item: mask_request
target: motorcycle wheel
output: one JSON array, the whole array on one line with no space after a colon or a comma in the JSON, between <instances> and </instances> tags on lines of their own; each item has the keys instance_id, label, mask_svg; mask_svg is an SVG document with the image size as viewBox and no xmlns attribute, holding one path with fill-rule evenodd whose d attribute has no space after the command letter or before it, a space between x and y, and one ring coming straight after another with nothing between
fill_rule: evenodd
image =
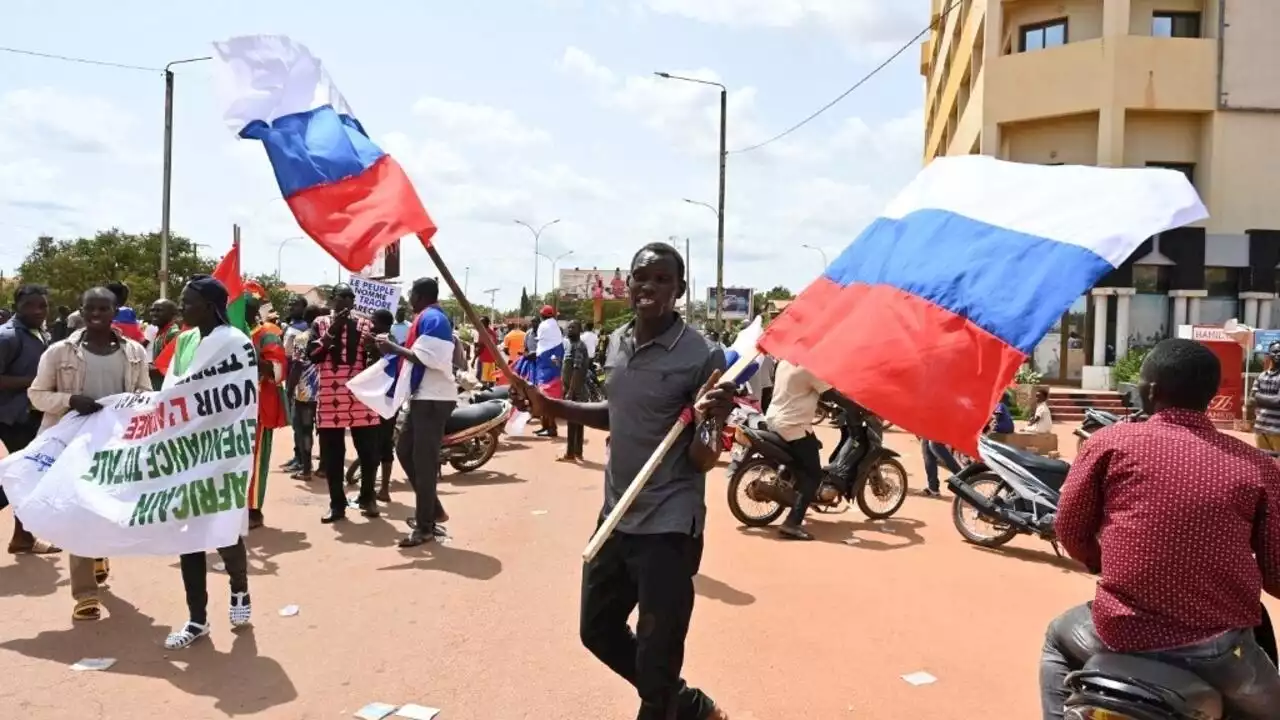
<instances>
[{"instance_id":1,"label":"motorcycle wheel","mask_svg":"<svg viewBox=\"0 0 1280 720\"><path fill-rule=\"evenodd\" d=\"M456 458L449 460L449 464L460 473L464 473L476 470L486 464L494 455L498 446L500 429L496 429L477 438L472 442L479 443L478 451L463 458Z\"/></svg>"},{"instance_id":2,"label":"motorcycle wheel","mask_svg":"<svg viewBox=\"0 0 1280 720\"><path fill-rule=\"evenodd\" d=\"M747 487L759 477L748 475L754 471L760 471L756 475L768 474L773 476L773 481L777 482L777 468L772 462L757 456L749 459L739 465L729 481L727 489L727 497L729 508L736 519L747 527L764 527L774 522L788 509L780 503L769 501L763 502L753 500L747 493ZM767 509L754 513L749 513L743 506L744 500Z\"/></svg>"},{"instance_id":3,"label":"motorcycle wheel","mask_svg":"<svg viewBox=\"0 0 1280 720\"><path fill-rule=\"evenodd\" d=\"M353 461L348 467L345 476L346 485L351 486L358 485L360 469L358 461Z\"/></svg>"},{"instance_id":4,"label":"motorcycle wheel","mask_svg":"<svg viewBox=\"0 0 1280 720\"><path fill-rule=\"evenodd\" d=\"M1001 530L999 525L986 519L974 508L957 495L953 501L952 515L954 524L957 530L966 541L983 547L993 548L1003 546L1012 540L1019 533L1014 527L1005 527ZM975 489L984 486L993 488L987 497L995 497L1008 489L1005 483L995 473L986 472L975 475L968 480L968 484ZM975 523L984 522L993 529L994 534L985 534L970 526L964 515L965 511L973 513Z\"/></svg>"},{"instance_id":5,"label":"motorcycle wheel","mask_svg":"<svg viewBox=\"0 0 1280 720\"><path fill-rule=\"evenodd\" d=\"M871 519L885 519L894 515L904 504L907 492L907 472L899 462L891 458L886 458L873 468L859 490L855 499L859 508L865 516ZM869 493L873 493L878 500L882 491L885 497L893 498L886 509L876 510L871 509Z\"/></svg>"}]
</instances>

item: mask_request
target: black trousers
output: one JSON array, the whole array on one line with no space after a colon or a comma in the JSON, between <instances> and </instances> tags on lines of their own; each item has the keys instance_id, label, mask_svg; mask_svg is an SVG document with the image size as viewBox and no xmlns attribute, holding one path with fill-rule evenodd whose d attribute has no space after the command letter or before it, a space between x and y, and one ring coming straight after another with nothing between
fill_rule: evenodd
<instances>
[{"instance_id":1,"label":"black trousers","mask_svg":"<svg viewBox=\"0 0 1280 720\"><path fill-rule=\"evenodd\" d=\"M347 501L345 488L346 428L322 428L317 431L320 447L321 461L330 495L330 508L334 513L345 514L347 507ZM351 427L350 431L361 471L360 489L357 502L361 504L375 501L375 483L381 458L380 436L381 424L365 427Z\"/></svg>"},{"instance_id":2,"label":"black trousers","mask_svg":"<svg viewBox=\"0 0 1280 720\"><path fill-rule=\"evenodd\" d=\"M0 441L4 446L8 454L13 454L27 447L37 436L42 419L41 415L32 413L30 417L22 423L14 424L0 424ZM14 518L14 539L20 540L29 536L19 519ZM0 511L9 506L9 502L2 487L0 487Z\"/></svg>"},{"instance_id":3,"label":"black trousers","mask_svg":"<svg viewBox=\"0 0 1280 720\"><path fill-rule=\"evenodd\" d=\"M641 700L637 720L705 720L715 708L713 701L699 689L689 687L681 677L685 641L694 604L693 577L698 573L703 547L703 537L679 533L641 535L615 532L592 561L584 565L580 614L580 635L583 646L636 689ZM639 610L636 632L628 626L628 618L637 605Z\"/></svg>"},{"instance_id":4,"label":"black trousers","mask_svg":"<svg viewBox=\"0 0 1280 720\"><path fill-rule=\"evenodd\" d=\"M773 387L769 386L761 389L761 412L767 412L772 400L773 394Z\"/></svg>"},{"instance_id":5,"label":"black trousers","mask_svg":"<svg viewBox=\"0 0 1280 720\"><path fill-rule=\"evenodd\" d=\"M452 401L422 400L411 400L407 420L401 431L396 450L402 468L415 494L415 522L417 527L425 532L430 531L434 526L438 511L438 483L440 472L440 452L447 422L457 403Z\"/></svg>"},{"instance_id":6,"label":"black trousers","mask_svg":"<svg viewBox=\"0 0 1280 720\"><path fill-rule=\"evenodd\" d=\"M567 426L567 437L566 456L579 458L583 457L585 438L585 429L583 425L570 423Z\"/></svg>"},{"instance_id":7,"label":"black trousers","mask_svg":"<svg viewBox=\"0 0 1280 720\"><path fill-rule=\"evenodd\" d=\"M813 433L807 433L803 438L787 442L795 461L790 470L799 477L796 478L799 497L784 522L789 525L801 525L809 505L814 499L820 486L823 471L820 454L821 448L820 442Z\"/></svg>"},{"instance_id":8,"label":"black trousers","mask_svg":"<svg viewBox=\"0 0 1280 720\"><path fill-rule=\"evenodd\" d=\"M202 625L207 624L207 606L208 602L206 556L205 552L182 554L180 560L181 573L185 591L190 621ZM232 593L248 592L247 561L247 552L242 537L235 545L217 549L230 578L230 589Z\"/></svg>"}]
</instances>

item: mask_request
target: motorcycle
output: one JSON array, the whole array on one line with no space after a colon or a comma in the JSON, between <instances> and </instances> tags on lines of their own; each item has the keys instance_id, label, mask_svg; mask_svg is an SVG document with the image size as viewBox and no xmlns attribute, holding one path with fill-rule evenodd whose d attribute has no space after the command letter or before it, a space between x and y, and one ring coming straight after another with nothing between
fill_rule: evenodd
<instances>
[{"instance_id":1,"label":"motorcycle","mask_svg":"<svg viewBox=\"0 0 1280 720\"><path fill-rule=\"evenodd\" d=\"M1091 407L1086 409L1081 425L1072 432L1077 438L1077 452L1082 447L1085 441L1102 428L1122 422L1141 422L1147 417L1140 410L1124 417L1108 411L1100 410Z\"/></svg>"},{"instance_id":2,"label":"motorcycle","mask_svg":"<svg viewBox=\"0 0 1280 720\"><path fill-rule=\"evenodd\" d=\"M1071 673L1067 678L1067 687L1071 692L1064 706L1066 720L1087 720L1105 718L1116 720L1224 720L1224 702L1221 694L1198 676L1186 670L1153 660L1132 656L1102 653L1091 658L1081 670ZM1255 628L1255 638L1275 665L1277 653L1273 626L1265 606L1262 606L1262 623Z\"/></svg>"},{"instance_id":3,"label":"motorcycle","mask_svg":"<svg viewBox=\"0 0 1280 720\"><path fill-rule=\"evenodd\" d=\"M751 417L760 415L760 403L748 394L741 393L734 398L734 406L721 432L721 452L731 452L731 463L740 463L745 452L745 448L735 442L735 434L736 428L748 422Z\"/></svg>"},{"instance_id":4,"label":"motorcycle","mask_svg":"<svg viewBox=\"0 0 1280 720\"><path fill-rule=\"evenodd\" d=\"M905 501L907 490L907 474L896 453L883 445L883 433L878 419L869 415L857 427L849 427L836 451L833 462L824 469L823 477L812 507L821 512L833 512L846 502L855 503L869 519L885 519L895 514ZM759 415L753 415L735 429L735 441L746 450L732 473L727 489L729 509L744 526L763 527L774 522L793 506L798 498L798 489L790 467L793 462L790 449L785 440L767 426ZM748 512L747 502L761 505L758 511ZM873 500L884 504L879 507L872 505Z\"/></svg>"},{"instance_id":5,"label":"motorcycle","mask_svg":"<svg viewBox=\"0 0 1280 720\"><path fill-rule=\"evenodd\" d=\"M978 440L980 457L946 482L955 495L952 511L954 526L966 541L985 547L994 548L1006 544L1019 534L1031 534L1051 543L1056 553L1061 556L1056 540L1054 525L1061 489L1071 465L1067 462L1040 456L981 436ZM991 528L989 535L976 528L978 522L984 520ZM965 511L970 508L976 511L972 526L966 520Z\"/></svg>"}]
</instances>

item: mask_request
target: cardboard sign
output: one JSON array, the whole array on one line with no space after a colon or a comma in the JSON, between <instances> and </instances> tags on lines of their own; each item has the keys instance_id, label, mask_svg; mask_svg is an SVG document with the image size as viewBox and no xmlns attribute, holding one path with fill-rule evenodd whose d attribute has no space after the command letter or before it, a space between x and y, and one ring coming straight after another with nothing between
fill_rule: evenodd
<instances>
[{"instance_id":1,"label":"cardboard sign","mask_svg":"<svg viewBox=\"0 0 1280 720\"><path fill-rule=\"evenodd\" d=\"M400 290L398 285L376 281L357 275L352 275L349 279L349 283L355 294L355 303L352 310L355 314L367 317L380 309L385 309L393 313L397 310L400 298Z\"/></svg>"}]
</instances>

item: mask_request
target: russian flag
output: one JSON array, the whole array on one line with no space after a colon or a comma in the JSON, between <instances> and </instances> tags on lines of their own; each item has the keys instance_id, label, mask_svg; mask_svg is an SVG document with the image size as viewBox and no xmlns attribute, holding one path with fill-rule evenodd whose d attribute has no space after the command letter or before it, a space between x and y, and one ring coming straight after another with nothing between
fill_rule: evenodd
<instances>
[{"instance_id":1,"label":"russian flag","mask_svg":"<svg viewBox=\"0 0 1280 720\"><path fill-rule=\"evenodd\" d=\"M920 436L971 450L1003 391L1040 340L1072 303L1154 234L1204 219L1208 213L1185 175L1172 170L1023 165L981 156L939 158L926 167L870 226L769 326L759 344L768 353L802 366L872 412Z\"/></svg>"},{"instance_id":2,"label":"russian flag","mask_svg":"<svg viewBox=\"0 0 1280 720\"><path fill-rule=\"evenodd\" d=\"M452 377L454 344L452 326L447 316L438 305L431 305L418 314L405 341L405 347L411 349L421 364L404 362L398 357L384 357L348 381L347 386L354 397L386 419L392 418L408 399L418 390L428 368L439 370Z\"/></svg>"},{"instance_id":3,"label":"russian flag","mask_svg":"<svg viewBox=\"0 0 1280 720\"><path fill-rule=\"evenodd\" d=\"M418 235L425 244L437 230L402 167L372 142L317 58L305 46L284 36L245 36L214 44L220 90L226 100L225 122L240 137L263 142L281 192L302 230L349 270L356 272L370 265L379 251L405 235Z\"/></svg>"}]
</instances>

